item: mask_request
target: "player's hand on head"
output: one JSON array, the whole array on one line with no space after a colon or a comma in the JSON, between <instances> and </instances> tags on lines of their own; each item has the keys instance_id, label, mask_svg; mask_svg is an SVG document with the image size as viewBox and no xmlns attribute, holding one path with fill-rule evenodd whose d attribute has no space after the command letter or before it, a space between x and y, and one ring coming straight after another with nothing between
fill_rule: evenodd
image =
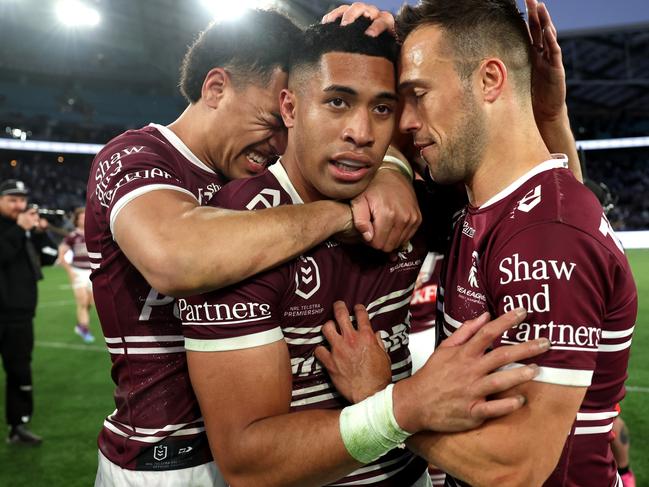
<instances>
[{"instance_id":1,"label":"player's hand on head","mask_svg":"<svg viewBox=\"0 0 649 487\"><path fill-rule=\"evenodd\" d=\"M566 75L562 60L562 53L557 36L557 31L553 23L546 5L535 0L526 0L526 7L528 15L528 24L532 49L532 84L534 113L537 122L553 122L564 115L566 99Z\"/></svg>"},{"instance_id":2,"label":"player's hand on head","mask_svg":"<svg viewBox=\"0 0 649 487\"><path fill-rule=\"evenodd\" d=\"M369 245L379 250L390 252L403 246L412 238L421 223L422 219L417 200L412 184L400 172L389 170L379 170L366 190L352 201L353 214L355 227Z\"/></svg>"},{"instance_id":3,"label":"player's hand on head","mask_svg":"<svg viewBox=\"0 0 649 487\"><path fill-rule=\"evenodd\" d=\"M361 401L386 387L391 381L391 362L379 334L373 331L368 314L363 305L356 305L354 309L357 326L353 325L346 305L338 300L334 305L334 313L336 322L328 321L323 327L323 333L330 346L330 351L322 345L316 348L315 355L328 372L338 392L351 402L356 403Z\"/></svg>"},{"instance_id":4,"label":"player's hand on head","mask_svg":"<svg viewBox=\"0 0 649 487\"><path fill-rule=\"evenodd\" d=\"M341 5L327 14L322 19L322 23L328 23L341 19L341 25L351 24L357 19L362 16L370 19L372 23L365 32L366 34L374 37L379 35L383 32L387 31L396 36L394 15L387 11L382 11L375 6L360 2L355 2L350 5Z\"/></svg>"},{"instance_id":5,"label":"player's hand on head","mask_svg":"<svg viewBox=\"0 0 649 487\"><path fill-rule=\"evenodd\" d=\"M490 322L488 313L462 324L458 331L440 345L422 368L410 378L400 382L395 387L404 388L404 397L417 397L421 409L414 423L407 423L413 416L397 420L402 427L408 431L431 430L441 432L463 431L477 427L486 420L508 414L522 407L525 403L525 398L517 394L496 398L492 397L533 379L538 373L538 368L534 365L517 367L506 370L497 370L506 365L533 357L547 351L550 345L547 339L536 340L513 346L504 346L485 353L505 331L522 322L526 315L524 310L514 310Z\"/></svg>"}]
</instances>

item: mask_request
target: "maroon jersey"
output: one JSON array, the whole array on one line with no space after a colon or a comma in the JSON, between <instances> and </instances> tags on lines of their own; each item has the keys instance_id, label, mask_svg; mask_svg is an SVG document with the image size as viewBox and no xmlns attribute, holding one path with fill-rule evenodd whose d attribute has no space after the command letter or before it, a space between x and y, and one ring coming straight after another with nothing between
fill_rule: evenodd
<instances>
[{"instance_id":1,"label":"maroon jersey","mask_svg":"<svg viewBox=\"0 0 649 487\"><path fill-rule=\"evenodd\" d=\"M423 241L414 243L393 258L362 245L354 246L327 241L292 261L228 288L178 301L187 350L206 351L235 350L267 344L283 339L287 342L292 368L292 395L291 410L342 408L349 404L335 389L329 377L315 358L314 351L317 346L326 343L321 330L324 323L333 318L333 302L343 300L349 308L358 303L364 304L372 320L372 327L381 334L391 359L394 382L410 375L411 361L407 345L410 326L408 308L416 277L425 255ZM265 174L249 179L231 183L214 198L217 206L250 210L302 202L281 164L277 162ZM426 463L406 450L396 449L372 464L363 467L334 484L406 487L413 484L426 470Z\"/></svg>"},{"instance_id":2,"label":"maroon jersey","mask_svg":"<svg viewBox=\"0 0 649 487\"><path fill-rule=\"evenodd\" d=\"M224 178L206 166L165 126L151 125L141 129L128 131L109 142L94 159L89 178L85 229L92 272L93 291L97 310L112 362L112 378L116 385L115 396L116 410L109 415L99 436L99 448L110 461L124 468L139 470L173 470L202 464L211 460L202 418L188 375L181 325L174 311L174 299L157 293L129 261L113 238L112 228L117 215L125 205L142 194L159 189L179 191L192 196L200 204L206 204L225 182Z\"/></svg>"},{"instance_id":3,"label":"maroon jersey","mask_svg":"<svg viewBox=\"0 0 649 487\"><path fill-rule=\"evenodd\" d=\"M65 237L64 242L72 251L73 258L71 264L74 267L84 269L90 269L91 267L90 261L88 255L84 233L78 230L75 230Z\"/></svg>"},{"instance_id":4,"label":"maroon jersey","mask_svg":"<svg viewBox=\"0 0 649 487\"><path fill-rule=\"evenodd\" d=\"M550 351L532 359L541 369L536 381L571 386L586 387L587 391L557 467L544 485L554 487L615 486L617 473L609 442L609 434L616 414L616 405L624 396L630 347L637 311L637 292L626 257L598 202L586 187L579 183L565 167L567 159L556 156L532 170L480 207L468 207L456 223L451 249L442 272L441 307L438 322L443 336L447 336L466 320L477 316L487 310L495 317L520 306L529 310L526 321L503 334L495 346L514 344L542 337L548 337L553 345Z\"/></svg>"}]
</instances>

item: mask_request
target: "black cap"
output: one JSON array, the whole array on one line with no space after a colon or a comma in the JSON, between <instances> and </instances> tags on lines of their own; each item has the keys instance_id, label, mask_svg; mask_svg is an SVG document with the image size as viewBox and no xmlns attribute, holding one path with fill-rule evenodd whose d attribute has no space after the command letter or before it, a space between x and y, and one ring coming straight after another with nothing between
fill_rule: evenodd
<instances>
[{"instance_id":1,"label":"black cap","mask_svg":"<svg viewBox=\"0 0 649 487\"><path fill-rule=\"evenodd\" d=\"M19 195L26 196L29 194L29 190L25 184L21 181L13 179L9 179L0 183L0 196L11 195Z\"/></svg>"}]
</instances>

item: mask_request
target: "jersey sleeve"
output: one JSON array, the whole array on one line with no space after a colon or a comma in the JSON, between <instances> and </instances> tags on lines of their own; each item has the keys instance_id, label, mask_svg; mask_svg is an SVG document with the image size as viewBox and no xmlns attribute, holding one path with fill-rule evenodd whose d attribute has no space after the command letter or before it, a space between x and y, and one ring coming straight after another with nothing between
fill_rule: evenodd
<instances>
[{"instance_id":1,"label":"jersey sleeve","mask_svg":"<svg viewBox=\"0 0 649 487\"><path fill-rule=\"evenodd\" d=\"M518 307L525 307L528 312L526 321L504 333L496 345L511 345L543 337L550 339L552 348L547 352L524 362L539 364L540 373L535 380L554 384L585 387L590 386L598 356L606 307L607 295L611 292L610 284L616 261L607 249L591 236L568 225L560 223L546 223L533 226L518 233L494 253L489 256L485 271L488 288L495 291L488 294L491 307L499 315Z\"/></svg>"},{"instance_id":2,"label":"jersey sleeve","mask_svg":"<svg viewBox=\"0 0 649 487\"><path fill-rule=\"evenodd\" d=\"M94 178L95 196L109 224L112 234L115 219L123 207L131 201L141 195L154 190L165 189L175 190L196 197L184 187L179 168L173 157L161 142L152 137L140 136L126 136L116 139L107 145L98 156L100 159L95 171L90 177Z\"/></svg>"},{"instance_id":3,"label":"jersey sleeve","mask_svg":"<svg viewBox=\"0 0 649 487\"><path fill-rule=\"evenodd\" d=\"M194 351L231 351L266 345L284 338L280 324L279 305L283 292L287 287L282 266L224 289L184 299L178 299L178 309L182 323L186 349Z\"/></svg>"}]
</instances>

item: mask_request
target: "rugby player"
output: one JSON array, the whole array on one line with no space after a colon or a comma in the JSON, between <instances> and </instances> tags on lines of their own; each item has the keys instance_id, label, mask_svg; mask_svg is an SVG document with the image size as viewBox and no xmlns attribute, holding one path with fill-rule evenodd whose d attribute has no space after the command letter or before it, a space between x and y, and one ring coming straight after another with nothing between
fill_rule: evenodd
<instances>
[{"instance_id":1,"label":"rugby player","mask_svg":"<svg viewBox=\"0 0 649 487\"><path fill-rule=\"evenodd\" d=\"M513 392L527 396L527 405L512 414L487 422L473 431L451 434L427 433L411 439L408 446L458 479L447 477L447 485L500 486L504 485L587 486L621 486L609 440L618 402L624 397L628 358L637 311L637 293L627 259L596 198L566 168L566 156L549 152L538 131L530 79L533 57L525 24L513 0L423 0L417 7L404 7L396 23L403 42L399 88L406 100L400 128L412 134L434 180L443 183L465 183L470 203L458 218L450 248L442 270L438 326L445 337L451 335L464 321L487 311L497 315L520 305L527 309L527 319L495 341L496 350L546 336L552 343L551 351L535 359L541 371L534 381L517 386ZM555 40L556 34L551 28L533 39L535 47Z\"/></svg>"},{"instance_id":2,"label":"rugby player","mask_svg":"<svg viewBox=\"0 0 649 487\"><path fill-rule=\"evenodd\" d=\"M483 377L514 358L483 351L513 321L489 324L464 347L443 347L416 376L410 377L410 355L408 350L409 304L414 284L427 249L419 234L393 257L367 248L329 240L289 262L230 287L178 301L193 386L200 404L214 457L228 484L239 486L340 485L401 486L429 486L426 462L398 446L408 435L398 425L409 422L411 434L423 429L455 431L473 427L486 417L501 415L521 405L520 397L513 396L500 403L485 402L484 397L534 376L535 367L518 368ZM395 79L396 42L388 33L373 39L363 34L369 23L359 20L345 28L333 23L310 28L291 57L289 87L281 93L281 112L288 131L287 149L281 160L261 176L229 183L210 203L222 207L253 210L276 206L298 206L316 201L351 199L363 190L378 169L394 131L397 102ZM344 340L385 345L386 352L364 356L365 361L387 370L387 379L378 384L356 375L356 385L338 392L316 358L327 360L326 352L318 346L338 338L331 320L334 304ZM362 302L374 320L373 329L367 319L359 320L357 333L349 320L347 306ZM507 350L516 356L531 356L540 353L549 342L543 340ZM471 404L480 409L479 419L470 417ZM384 390L369 398L365 396L378 385ZM346 397L359 404L350 407Z\"/></svg>"},{"instance_id":3,"label":"rugby player","mask_svg":"<svg viewBox=\"0 0 649 487\"><path fill-rule=\"evenodd\" d=\"M174 314L173 295L213 289L242 279L295 256L333 234L353 227L350 204L328 201L256 212L229 212L205 206L228 180L263 172L274 156L284 150L286 132L279 114L279 92L286 87L287 53L295 46L299 29L278 13L256 11L239 23L215 25L203 33L189 50L182 66L181 90L190 103L185 112L168 127L155 124L127 132L110 141L94 159L89 179L85 230L97 310L113 364L116 410L105 419L99 438L99 464L96 485L223 485L208 448L202 417L189 381L180 322ZM410 181L396 171L380 171L366 192L352 202L358 229L375 249L391 250L414 234L420 218Z\"/></svg>"},{"instance_id":4,"label":"rugby player","mask_svg":"<svg viewBox=\"0 0 649 487\"><path fill-rule=\"evenodd\" d=\"M75 230L66 236L59 246L58 253L58 261L68 274L75 299L77 322L73 331L82 338L85 343L92 343L95 339L89 328L89 310L93 306L92 287L90 279L91 268L86 245L84 229L85 225L85 208L81 207L74 210L73 219ZM65 259L69 251L73 255L70 263Z\"/></svg>"}]
</instances>

